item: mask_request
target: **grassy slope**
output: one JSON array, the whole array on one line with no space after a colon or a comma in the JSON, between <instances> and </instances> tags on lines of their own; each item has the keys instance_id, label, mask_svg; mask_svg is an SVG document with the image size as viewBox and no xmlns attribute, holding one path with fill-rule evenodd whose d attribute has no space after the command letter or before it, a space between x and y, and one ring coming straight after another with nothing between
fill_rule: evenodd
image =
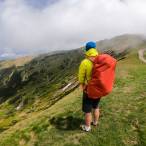
<instances>
[{"instance_id":1,"label":"grassy slope","mask_svg":"<svg viewBox=\"0 0 146 146\"><path fill-rule=\"evenodd\" d=\"M105 146L146 146L146 116L145 118L146 110L145 106L146 100L146 94L145 90L146 84L146 65L141 62L137 58L137 54L133 53L126 59L119 62L117 68L117 77L115 87L112 93L107 97L102 99L100 106L101 108L101 115L98 128L93 128L91 133L85 133L80 130L79 126L83 118L83 115L81 111L81 93L78 88L73 92L65 97L50 108L43 111L29 114L25 117L23 121L19 122L4 132L0 134L0 146L65 146Z\"/></svg>"}]
</instances>

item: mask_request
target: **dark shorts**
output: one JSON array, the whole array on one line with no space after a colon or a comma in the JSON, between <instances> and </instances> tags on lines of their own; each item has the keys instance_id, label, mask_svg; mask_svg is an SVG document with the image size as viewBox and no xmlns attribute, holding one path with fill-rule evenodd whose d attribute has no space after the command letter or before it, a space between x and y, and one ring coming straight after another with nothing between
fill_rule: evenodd
<instances>
[{"instance_id":1,"label":"dark shorts","mask_svg":"<svg viewBox=\"0 0 146 146\"><path fill-rule=\"evenodd\" d=\"M97 109L100 101L100 98L96 99L92 99L88 97L87 93L83 92L83 99L82 108L83 112L88 113L89 113L93 110L91 109Z\"/></svg>"}]
</instances>

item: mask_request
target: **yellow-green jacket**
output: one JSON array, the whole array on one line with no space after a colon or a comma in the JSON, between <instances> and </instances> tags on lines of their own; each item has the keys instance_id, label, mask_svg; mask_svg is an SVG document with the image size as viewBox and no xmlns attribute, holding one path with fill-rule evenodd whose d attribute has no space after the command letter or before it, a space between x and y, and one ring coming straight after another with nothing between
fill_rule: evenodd
<instances>
[{"instance_id":1,"label":"yellow-green jacket","mask_svg":"<svg viewBox=\"0 0 146 146\"><path fill-rule=\"evenodd\" d=\"M92 56L93 56L93 57L98 55L98 53L96 49L94 48L91 49L86 52L85 51L85 55L88 57L84 59L81 63L79 67L79 71L78 75L79 83L82 84L87 84L87 82L91 79L92 71L93 63L87 58Z\"/></svg>"}]
</instances>

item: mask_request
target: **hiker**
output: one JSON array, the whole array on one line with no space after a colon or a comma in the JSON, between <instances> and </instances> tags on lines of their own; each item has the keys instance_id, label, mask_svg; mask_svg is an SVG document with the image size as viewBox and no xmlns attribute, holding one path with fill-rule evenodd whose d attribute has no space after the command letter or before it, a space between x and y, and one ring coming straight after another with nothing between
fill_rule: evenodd
<instances>
[{"instance_id":1,"label":"hiker","mask_svg":"<svg viewBox=\"0 0 146 146\"><path fill-rule=\"evenodd\" d=\"M94 126L96 126L98 124L99 114L99 109L98 105L100 101L100 98L96 99L90 99L87 94L86 89L88 81L91 79L93 63L92 62L97 55L98 57L98 51L96 49L96 43L94 42L88 42L83 50L85 54L86 58L81 62L79 69L79 79L80 87L83 92L83 98L82 109L85 114L85 125L81 125L82 130L86 131L90 131L91 129L91 121ZM93 108L93 120L92 122L92 117L91 112Z\"/></svg>"},{"instance_id":2,"label":"hiker","mask_svg":"<svg viewBox=\"0 0 146 146\"><path fill-rule=\"evenodd\" d=\"M98 107L101 97L108 95L112 90L114 82L115 76L116 59L111 56L107 54L101 54L99 55L96 49L96 43L94 42L88 42L85 47L84 50L85 55L86 57L81 63L79 69L79 81L81 89L83 92L83 100L82 109L85 114L85 124L83 125L81 125L82 130L86 131L90 131L91 129L91 123L92 121L92 125L96 126L98 124L99 116L99 107ZM93 121L92 118L92 113L91 115L92 110L93 108Z\"/></svg>"}]
</instances>

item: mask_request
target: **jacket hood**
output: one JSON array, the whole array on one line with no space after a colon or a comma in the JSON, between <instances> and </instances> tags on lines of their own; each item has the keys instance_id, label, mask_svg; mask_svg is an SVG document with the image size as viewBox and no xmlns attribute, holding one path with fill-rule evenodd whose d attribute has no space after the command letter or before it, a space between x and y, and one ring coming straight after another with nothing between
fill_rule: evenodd
<instances>
[{"instance_id":1,"label":"jacket hood","mask_svg":"<svg viewBox=\"0 0 146 146\"><path fill-rule=\"evenodd\" d=\"M85 52L85 56L86 55L89 57L93 56L93 57L98 55L99 54L97 50L94 48L93 48L89 49L89 50Z\"/></svg>"}]
</instances>

